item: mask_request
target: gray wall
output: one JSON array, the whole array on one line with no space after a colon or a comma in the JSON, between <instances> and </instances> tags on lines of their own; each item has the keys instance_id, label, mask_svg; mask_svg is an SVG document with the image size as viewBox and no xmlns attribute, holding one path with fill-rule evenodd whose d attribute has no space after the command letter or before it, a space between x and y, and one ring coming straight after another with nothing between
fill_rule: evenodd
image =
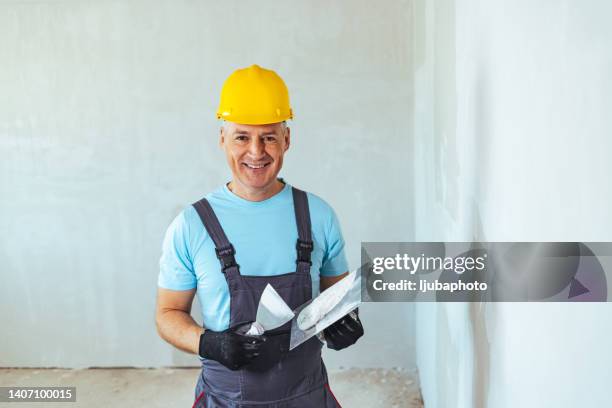
<instances>
[{"instance_id":1,"label":"gray wall","mask_svg":"<svg viewBox=\"0 0 612 408\"><path fill-rule=\"evenodd\" d=\"M470 56L457 53L455 0L417 0L414 4L414 32L415 140L414 144L415 160L415 237L417 241L465 241L478 240L478 226L474 211L474 198L478 167L477 150L483 146L474 139L475 134L460 127L467 120L481 117L477 114L466 116L464 111L470 108L458 97L467 84L456 73L459 60ZM474 375L487 375L476 367L474 351L476 326L472 324L470 305L465 303L416 303L416 339L417 363L425 406L429 408L477 408L473 395Z\"/></svg>"},{"instance_id":2,"label":"gray wall","mask_svg":"<svg viewBox=\"0 0 612 408\"><path fill-rule=\"evenodd\" d=\"M0 366L154 366L195 364L195 358L175 350L158 338L152 321L161 241L165 228L181 208L227 180L229 175L217 145L218 125L213 117L222 81L233 69L255 63L278 70L289 86L297 120L291 124L294 139L282 174L289 182L323 196L335 207L344 228L351 266L358 266L360 241L413 239L412 172L412 7L410 1L390 0L374 8L369 1L311 2L159 1L15 1L0 3L0 245L0 322ZM415 366L412 305L365 305L362 309L367 335L356 348L327 356L331 366Z\"/></svg>"},{"instance_id":3,"label":"gray wall","mask_svg":"<svg viewBox=\"0 0 612 408\"><path fill-rule=\"evenodd\" d=\"M577 1L492 1L416 0L414 17L423 23L415 33L415 96L416 100L415 131L416 174L422 184L416 186L417 239L511 241L611 241L612 163L609 158L612 147L612 81L612 29L607 18L612 12L612 3L603 0ZM447 304L417 305L417 357L426 408L576 407L598 407L610 405L612 316L610 303Z\"/></svg>"}]
</instances>

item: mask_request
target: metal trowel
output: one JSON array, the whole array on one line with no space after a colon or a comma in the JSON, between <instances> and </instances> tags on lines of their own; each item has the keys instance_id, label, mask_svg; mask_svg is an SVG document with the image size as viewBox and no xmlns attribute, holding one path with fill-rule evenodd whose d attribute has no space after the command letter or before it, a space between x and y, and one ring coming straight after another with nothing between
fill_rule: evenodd
<instances>
[{"instance_id":1,"label":"metal trowel","mask_svg":"<svg viewBox=\"0 0 612 408\"><path fill-rule=\"evenodd\" d=\"M315 298L294 310L295 317L292 321L290 344L290 350L296 347L312 337L316 335L335 322L358 307L361 302L361 276L356 269Z\"/></svg>"},{"instance_id":2,"label":"metal trowel","mask_svg":"<svg viewBox=\"0 0 612 408\"><path fill-rule=\"evenodd\" d=\"M266 331L272 330L277 328L289 321L294 317L294 313L272 286L269 283L265 288L260 299L256 315L256 321L252 323L251 327L246 334L251 335L261 335Z\"/></svg>"}]
</instances>

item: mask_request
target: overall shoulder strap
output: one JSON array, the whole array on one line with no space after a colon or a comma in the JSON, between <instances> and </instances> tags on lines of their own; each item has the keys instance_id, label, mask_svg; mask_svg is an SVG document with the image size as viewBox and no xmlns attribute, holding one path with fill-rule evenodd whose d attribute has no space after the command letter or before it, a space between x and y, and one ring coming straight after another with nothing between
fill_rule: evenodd
<instances>
[{"instance_id":1,"label":"overall shoulder strap","mask_svg":"<svg viewBox=\"0 0 612 408\"><path fill-rule=\"evenodd\" d=\"M292 186L293 200L298 232L298 237L296 245L297 253L297 265L304 264L312 265L311 258L311 254L313 250L313 245L311 233L311 222L307 196L305 192Z\"/></svg>"},{"instance_id":2,"label":"overall shoulder strap","mask_svg":"<svg viewBox=\"0 0 612 408\"><path fill-rule=\"evenodd\" d=\"M216 255L221 264L221 269L224 274L231 270L235 270L238 274L239 265L235 262L235 249L228 239L219 221L210 204L206 198L204 198L193 204L207 232L214 242Z\"/></svg>"}]
</instances>

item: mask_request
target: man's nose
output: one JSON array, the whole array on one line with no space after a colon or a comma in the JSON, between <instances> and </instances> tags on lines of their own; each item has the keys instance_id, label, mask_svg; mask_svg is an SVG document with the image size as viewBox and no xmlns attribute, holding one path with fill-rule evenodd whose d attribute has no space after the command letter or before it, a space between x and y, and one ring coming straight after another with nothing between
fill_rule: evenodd
<instances>
[{"instance_id":1,"label":"man's nose","mask_svg":"<svg viewBox=\"0 0 612 408\"><path fill-rule=\"evenodd\" d=\"M249 148L248 150L251 155L252 156L256 158L262 156L264 152L264 143L258 138L256 137L251 139L251 143L249 144Z\"/></svg>"}]
</instances>

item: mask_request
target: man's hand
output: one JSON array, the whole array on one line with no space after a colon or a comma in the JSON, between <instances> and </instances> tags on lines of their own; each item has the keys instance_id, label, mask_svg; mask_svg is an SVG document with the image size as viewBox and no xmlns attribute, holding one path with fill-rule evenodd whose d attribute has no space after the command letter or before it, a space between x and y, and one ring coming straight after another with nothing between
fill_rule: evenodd
<instances>
[{"instance_id":1,"label":"man's hand","mask_svg":"<svg viewBox=\"0 0 612 408\"><path fill-rule=\"evenodd\" d=\"M336 350L341 350L354 344L364 333L363 327L358 315L358 309L346 315L331 325L324 329L324 335L328 348Z\"/></svg>"},{"instance_id":2,"label":"man's hand","mask_svg":"<svg viewBox=\"0 0 612 408\"><path fill-rule=\"evenodd\" d=\"M353 344L364 334L364 330L358 315L358 309L350 313L326 328L324 331L324 335L329 349L339 350L343 349ZM323 291L330 287L348 275L348 271L338 276L332 277L321 277L320 284L321 291Z\"/></svg>"},{"instance_id":3,"label":"man's hand","mask_svg":"<svg viewBox=\"0 0 612 408\"><path fill-rule=\"evenodd\" d=\"M220 332L215 332L207 329L200 337L199 350L199 355L204 358L215 360L231 370L236 370L248 364L259 355L259 351L261 346L266 340L265 336L252 336L240 334L231 329Z\"/></svg>"}]
</instances>

